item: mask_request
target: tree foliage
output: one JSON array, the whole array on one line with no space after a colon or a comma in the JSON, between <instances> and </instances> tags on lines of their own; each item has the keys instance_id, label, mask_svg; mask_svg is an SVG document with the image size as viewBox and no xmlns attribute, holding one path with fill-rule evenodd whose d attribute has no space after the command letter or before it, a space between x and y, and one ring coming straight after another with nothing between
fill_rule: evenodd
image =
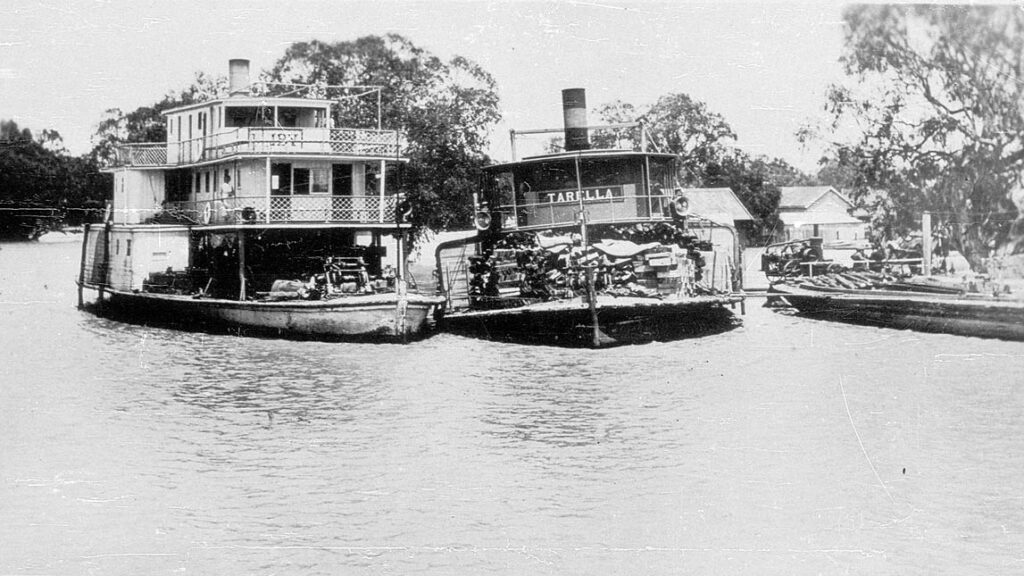
<instances>
[{"instance_id":1,"label":"tree foliage","mask_svg":"<svg viewBox=\"0 0 1024 576\"><path fill-rule=\"evenodd\" d=\"M934 212L936 221L950 229L952 245L977 267L983 259L1011 241L1011 222L1019 215L1010 194L1020 188L1024 157L1024 116L1021 109L1024 80L1024 13L1013 6L967 6L867 5L848 8L843 15L847 28L842 64L851 81L846 85L833 86L828 93L826 107L830 121L825 128L834 140L825 161L831 175L848 179L853 197L872 211L874 229L884 237L900 236L917 227L922 210ZM816 136L813 130L806 130L802 137Z\"/></svg>"},{"instance_id":2,"label":"tree foliage","mask_svg":"<svg viewBox=\"0 0 1024 576\"><path fill-rule=\"evenodd\" d=\"M685 185L692 187L730 187L755 219L748 232L750 237L767 240L778 227L779 186L804 185L812 179L782 160L751 156L733 147L737 136L723 116L710 110L707 105L684 94L669 94L661 97L650 107L639 107L618 100L598 107L596 113L602 123L614 124L638 121L643 123L653 149L679 155L681 159L680 178ZM639 148L640 144L637 131L592 131L591 140L595 147Z\"/></svg>"},{"instance_id":3,"label":"tree foliage","mask_svg":"<svg viewBox=\"0 0 1024 576\"><path fill-rule=\"evenodd\" d=\"M109 178L99 172L97 165L87 157L72 157L65 154L61 137L56 131L45 129L34 138L30 129L20 127L12 120L0 121L0 207L5 208L0 214L0 236L16 236L39 231L39 224L57 225L60 221L54 220L39 223L27 222L23 215L35 219L33 215L45 212L29 210L37 207L55 209L54 216L73 224L84 221L90 210L99 209L110 185Z\"/></svg>"},{"instance_id":4,"label":"tree foliage","mask_svg":"<svg viewBox=\"0 0 1024 576\"><path fill-rule=\"evenodd\" d=\"M479 169L489 161L485 153L491 128L500 118L495 80L473 61L457 56L445 61L399 35L392 34L385 37L369 36L352 41L329 43L315 41L294 43L268 72L267 79L276 82L303 84L381 86L381 123L384 128L401 130L407 138L406 155L410 161L404 172L401 186L413 208L413 224L419 229L426 227L437 229L467 225L472 214L471 195L478 182ZM376 100L365 98L345 98L337 108L337 125L377 128Z\"/></svg>"},{"instance_id":5,"label":"tree foliage","mask_svg":"<svg viewBox=\"0 0 1024 576\"><path fill-rule=\"evenodd\" d=\"M182 90L169 92L159 101L152 105L141 107L126 113L117 108L107 110L105 118L101 120L92 139L93 147L90 156L99 164L109 166L114 158L114 148L120 143L166 143L166 123L161 112L174 108L208 100L225 95L227 84L226 78L222 76L214 77L198 71L192 84Z\"/></svg>"}]
</instances>

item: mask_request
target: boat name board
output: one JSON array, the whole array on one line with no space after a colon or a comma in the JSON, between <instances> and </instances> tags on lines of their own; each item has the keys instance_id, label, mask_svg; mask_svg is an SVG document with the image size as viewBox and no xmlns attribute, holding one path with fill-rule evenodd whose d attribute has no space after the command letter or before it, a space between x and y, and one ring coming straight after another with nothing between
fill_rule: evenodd
<instances>
[{"instance_id":1,"label":"boat name board","mask_svg":"<svg viewBox=\"0 0 1024 576\"><path fill-rule=\"evenodd\" d=\"M258 131L252 130L249 134L250 141L260 140L270 146L282 148L297 147L301 145L301 130L262 130Z\"/></svg>"},{"instance_id":2,"label":"boat name board","mask_svg":"<svg viewBox=\"0 0 1024 576\"><path fill-rule=\"evenodd\" d=\"M624 197L623 188L620 186L608 186L574 190L550 191L540 193L540 198L543 203L545 201L551 204L589 202L624 202Z\"/></svg>"}]
</instances>

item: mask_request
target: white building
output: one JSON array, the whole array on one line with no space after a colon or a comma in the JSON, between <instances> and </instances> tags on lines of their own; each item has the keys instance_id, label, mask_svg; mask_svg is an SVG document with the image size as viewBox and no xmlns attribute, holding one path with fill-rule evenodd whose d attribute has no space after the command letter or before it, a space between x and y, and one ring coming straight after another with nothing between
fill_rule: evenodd
<instances>
[{"instance_id":1,"label":"white building","mask_svg":"<svg viewBox=\"0 0 1024 576\"><path fill-rule=\"evenodd\" d=\"M848 198L831 186L819 186L817 187L782 187L779 209L779 217L784 225L783 239L788 240L821 237L826 245L849 244L865 241L868 227L866 223L850 215L854 205Z\"/></svg>"}]
</instances>

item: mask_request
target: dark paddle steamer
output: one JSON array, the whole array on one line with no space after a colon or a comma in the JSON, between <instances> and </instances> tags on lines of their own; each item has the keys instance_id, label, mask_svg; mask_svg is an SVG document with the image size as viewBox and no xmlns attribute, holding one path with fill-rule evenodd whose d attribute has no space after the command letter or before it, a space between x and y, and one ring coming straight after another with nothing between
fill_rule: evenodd
<instances>
[{"instance_id":1,"label":"dark paddle steamer","mask_svg":"<svg viewBox=\"0 0 1024 576\"><path fill-rule=\"evenodd\" d=\"M679 161L675 155L648 151L643 125L633 124L587 128L584 90L563 90L565 150L489 167L479 195L475 199L477 236L445 243L437 248L437 273L444 302L441 321L447 329L484 334L494 338L602 346L656 340L701 333L731 325L733 306L744 303L736 282L738 251L735 230L727 223L718 223L691 212L678 181ZM590 148L589 131L603 128L640 130L640 150ZM513 156L517 134L555 132L561 129L512 132Z\"/></svg>"}]
</instances>

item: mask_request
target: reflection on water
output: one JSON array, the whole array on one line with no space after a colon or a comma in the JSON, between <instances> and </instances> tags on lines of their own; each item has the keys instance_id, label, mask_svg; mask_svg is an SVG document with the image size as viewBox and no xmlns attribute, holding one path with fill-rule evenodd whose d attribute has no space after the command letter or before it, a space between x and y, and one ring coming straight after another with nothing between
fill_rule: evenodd
<instances>
[{"instance_id":1,"label":"reflection on water","mask_svg":"<svg viewBox=\"0 0 1024 576\"><path fill-rule=\"evenodd\" d=\"M441 333L408 346L306 342L192 332L118 322L75 310L74 274L78 255L75 245L4 245L0 253L0 408L0 574L239 573L320 574L436 573L569 574L640 573L816 574L820 573L925 574L942 572L1011 573L1024 547L1024 514L1018 490L1024 470L1024 392L1019 386L1024 344L822 322L749 306L741 324L703 336L601 350L519 345Z\"/></svg>"}]
</instances>

